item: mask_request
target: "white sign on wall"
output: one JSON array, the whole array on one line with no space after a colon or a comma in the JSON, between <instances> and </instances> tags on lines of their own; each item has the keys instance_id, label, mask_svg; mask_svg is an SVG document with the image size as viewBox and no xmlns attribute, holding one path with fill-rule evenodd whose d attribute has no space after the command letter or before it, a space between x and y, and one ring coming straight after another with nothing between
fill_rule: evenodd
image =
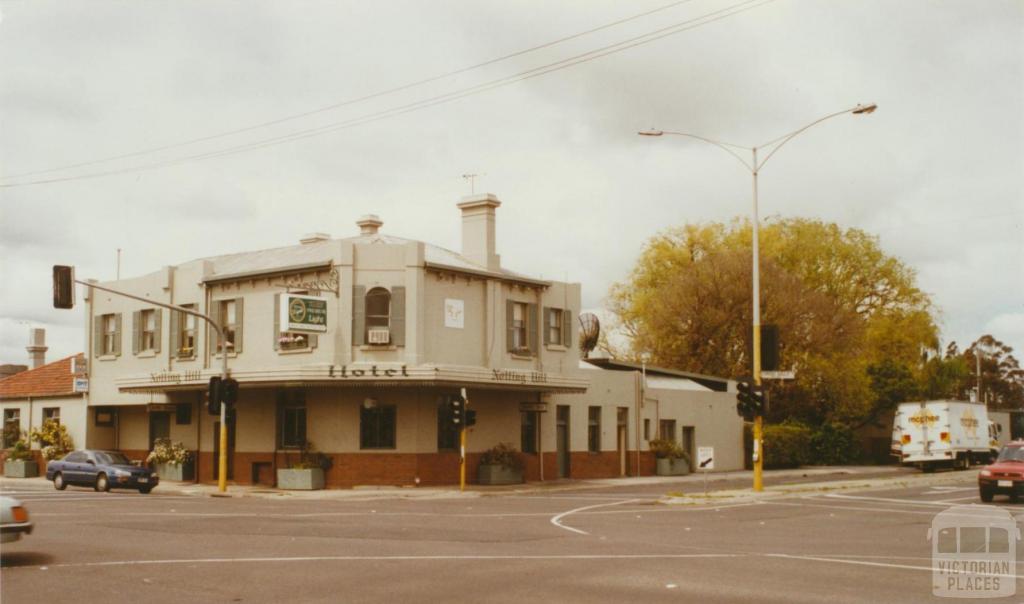
<instances>
[{"instance_id":1,"label":"white sign on wall","mask_svg":"<svg viewBox=\"0 0 1024 604\"><path fill-rule=\"evenodd\" d=\"M697 453L698 463L698 470L714 470L714 448L709 446L700 446Z\"/></svg>"},{"instance_id":2,"label":"white sign on wall","mask_svg":"<svg viewBox=\"0 0 1024 604\"><path fill-rule=\"evenodd\" d=\"M464 326L464 301L459 299L445 299L444 307L445 321L445 327L462 329Z\"/></svg>"}]
</instances>

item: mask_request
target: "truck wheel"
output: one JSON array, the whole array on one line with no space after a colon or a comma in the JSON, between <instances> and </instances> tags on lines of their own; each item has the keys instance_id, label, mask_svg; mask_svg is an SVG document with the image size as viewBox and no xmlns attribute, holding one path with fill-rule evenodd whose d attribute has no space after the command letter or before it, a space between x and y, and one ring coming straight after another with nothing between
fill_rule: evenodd
<instances>
[{"instance_id":1,"label":"truck wheel","mask_svg":"<svg viewBox=\"0 0 1024 604\"><path fill-rule=\"evenodd\" d=\"M988 503L992 501L994 496L994 492L991 489L979 488L979 493L981 501Z\"/></svg>"},{"instance_id":2,"label":"truck wheel","mask_svg":"<svg viewBox=\"0 0 1024 604\"><path fill-rule=\"evenodd\" d=\"M935 470L935 465L933 464L923 464L921 467L922 472L927 473L933 473Z\"/></svg>"}]
</instances>

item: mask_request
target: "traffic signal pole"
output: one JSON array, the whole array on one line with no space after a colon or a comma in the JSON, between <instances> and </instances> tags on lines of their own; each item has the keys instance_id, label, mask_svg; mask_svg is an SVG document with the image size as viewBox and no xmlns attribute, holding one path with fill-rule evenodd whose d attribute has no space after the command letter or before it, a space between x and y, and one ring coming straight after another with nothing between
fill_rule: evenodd
<instances>
[{"instance_id":1,"label":"traffic signal pole","mask_svg":"<svg viewBox=\"0 0 1024 604\"><path fill-rule=\"evenodd\" d=\"M752 288L753 292L752 325L752 349L754 390L758 390L761 385L760 315L759 252L758 174L759 168L757 157L757 147L752 149L752 182L753 204L752 229ZM763 422L762 411L758 410L754 419L753 436L753 491L758 492L763 491Z\"/></svg>"},{"instance_id":2,"label":"traffic signal pole","mask_svg":"<svg viewBox=\"0 0 1024 604\"><path fill-rule=\"evenodd\" d=\"M465 418L468 416L467 411L469 402L467 396L466 389L462 387L461 392L463 402L463 420L460 424L459 428L460 432L460 491L464 491L466 479L466 448L467 430Z\"/></svg>"},{"instance_id":3,"label":"traffic signal pole","mask_svg":"<svg viewBox=\"0 0 1024 604\"><path fill-rule=\"evenodd\" d=\"M108 288L84 281L73 279L74 283L120 296L144 302L149 305L154 305L197 317L206 321L215 331L222 350L223 359L221 374L221 380L228 380L228 365L226 341L222 328L211 317L193 310L179 306L165 303ZM222 401L220 405L220 419L218 481L218 488L221 493L226 492L227 452L228 433L226 423L226 404Z\"/></svg>"}]
</instances>

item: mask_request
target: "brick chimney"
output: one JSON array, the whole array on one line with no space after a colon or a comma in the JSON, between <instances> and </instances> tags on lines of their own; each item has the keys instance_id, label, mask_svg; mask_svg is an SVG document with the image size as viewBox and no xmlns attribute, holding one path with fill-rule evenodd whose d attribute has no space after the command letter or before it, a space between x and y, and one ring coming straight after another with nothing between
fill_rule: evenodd
<instances>
[{"instance_id":1,"label":"brick chimney","mask_svg":"<svg viewBox=\"0 0 1024 604\"><path fill-rule=\"evenodd\" d=\"M495 253L496 247L495 224L495 210L502 204L494 195L489 193L468 196L462 198L461 202L457 204L462 213L462 255L473 262L482 266L491 271L500 271L500 256Z\"/></svg>"},{"instance_id":2,"label":"brick chimney","mask_svg":"<svg viewBox=\"0 0 1024 604\"><path fill-rule=\"evenodd\" d=\"M45 364L45 352L49 349L45 344L45 329L39 328L32 328L30 331L30 339L29 344L26 348L29 354L33 369L37 368Z\"/></svg>"}]
</instances>

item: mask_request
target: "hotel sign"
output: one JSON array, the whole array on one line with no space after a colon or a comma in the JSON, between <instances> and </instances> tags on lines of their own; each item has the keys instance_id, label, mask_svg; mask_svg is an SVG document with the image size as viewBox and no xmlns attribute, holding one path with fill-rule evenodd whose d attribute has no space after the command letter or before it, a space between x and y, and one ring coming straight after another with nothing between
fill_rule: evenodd
<instances>
[{"instance_id":1,"label":"hotel sign","mask_svg":"<svg viewBox=\"0 0 1024 604\"><path fill-rule=\"evenodd\" d=\"M316 333L322 333L327 331L327 298L316 296L281 293L280 298L280 308L279 323L281 331Z\"/></svg>"}]
</instances>

